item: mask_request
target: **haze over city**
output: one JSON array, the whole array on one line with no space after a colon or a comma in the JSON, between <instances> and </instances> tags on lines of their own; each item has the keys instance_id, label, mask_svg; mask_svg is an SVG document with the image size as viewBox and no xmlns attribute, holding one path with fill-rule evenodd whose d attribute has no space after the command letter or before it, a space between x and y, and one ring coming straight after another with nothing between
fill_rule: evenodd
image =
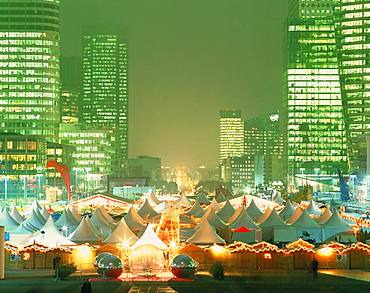
<instances>
[{"instance_id":1,"label":"haze over city","mask_svg":"<svg viewBox=\"0 0 370 293\"><path fill-rule=\"evenodd\" d=\"M201 165L217 166L218 156L218 114L220 109L241 109L246 119L279 109L282 104L282 85L284 69L284 40L287 11L287 0L261 0L257 1L233 0L173 1L167 0L155 1L75 0L61 2L61 42L62 68L61 77L67 88L80 86L79 69L63 70L72 63L63 63L65 57L73 57L78 67L81 54L81 36L84 30L94 28L113 30L129 40L129 157L143 154L161 157L163 165L173 165L180 162L193 167Z\"/></svg>"}]
</instances>

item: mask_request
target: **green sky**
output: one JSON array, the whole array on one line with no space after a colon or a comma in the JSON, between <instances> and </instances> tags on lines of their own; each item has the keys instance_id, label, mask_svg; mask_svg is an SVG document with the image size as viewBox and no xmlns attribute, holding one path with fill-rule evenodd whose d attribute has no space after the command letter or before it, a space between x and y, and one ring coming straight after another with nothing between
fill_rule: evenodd
<instances>
[{"instance_id":1,"label":"green sky","mask_svg":"<svg viewBox=\"0 0 370 293\"><path fill-rule=\"evenodd\" d=\"M142 154L160 156L166 165L180 163L196 166L203 164L216 166L218 153L218 110L223 109L241 109L244 113L244 119L277 109L281 106L283 82L284 28L287 12L286 0L64 0L61 9L61 20L62 56L79 56L81 51L81 36L85 26L95 26L105 31L115 27L123 36L127 34L129 41L129 90L130 156Z\"/></svg>"}]
</instances>

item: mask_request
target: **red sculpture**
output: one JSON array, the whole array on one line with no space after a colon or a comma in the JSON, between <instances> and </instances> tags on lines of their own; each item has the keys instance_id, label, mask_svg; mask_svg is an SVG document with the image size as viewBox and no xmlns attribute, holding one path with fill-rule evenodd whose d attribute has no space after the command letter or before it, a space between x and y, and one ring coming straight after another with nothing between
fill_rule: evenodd
<instances>
[{"instance_id":1,"label":"red sculpture","mask_svg":"<svg viewBox=\"0 0 370 293\"><path fill-rule=\"evenodd\" d=\"M72 196L70 186L70 174L68 166L60 164L57 161L53 160L48 160L46 166L48 168L54 168L60 173L62 178L63 178L67 191L68 196L68 200L70 201L72 200Z\"/></svg>"}]
</instances>

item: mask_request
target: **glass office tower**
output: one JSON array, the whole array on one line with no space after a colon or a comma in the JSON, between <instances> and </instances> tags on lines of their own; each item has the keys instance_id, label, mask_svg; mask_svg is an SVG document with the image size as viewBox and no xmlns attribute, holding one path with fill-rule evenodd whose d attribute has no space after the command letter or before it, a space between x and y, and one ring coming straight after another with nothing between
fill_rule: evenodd
<instances>
[{"instance_id":1,"label":"glass office tower","mask_svg":"<svg viewBox=\"0 0 370 293\"><path fill-rule=\"evenodd\" d=\"M356 163L357 159L355 158L356 150L357 138L370 132L370 33L370 0L343 0L338 2L335 11L336 26L339 66L341 81L345 118L345 122L348 140L350 169L352 173L360 171L360 166Z\"/></svg>"},{"instance_id":2,"label":"glass office tower","mask_svg":"<svg viewBox=\"0 0 370 293\"><path fill-rule=\"evenodd\" d=\"M115 158L111 161L115 164L112 167L114 175L123 175L127 169L128 145L128 50L127 43L120 40L117 35L103 34L97 35L87 35L84 37L83 52L83 89L81 113L82 115L82 121L89 125L94 125L97 127L112 127L115 131Z\"/></svg>"},{"instance_id":3,"label":"glass office tower","mask_svg":"<svg viewBox=\"0 0 370 293\"><path fill-rule=\"evenodd\" d=\"M309 1L297 0L289 2L290 6L288 25L288 60L286 78L285 110L286 128L287 161L288 177L290 184L296 176L313 175L336 174L338 169L347 172L347 144L344 124L343 109L338 64L333 13L333 5L335 1L321 0Z\"/></svg>"},{"instance_id":4,"label":"glass office tower","mask_svg":"<svg viewBox=\"0 0 370 293\"><path fill-rule=\"evenodd\" d=\"M51 141L56 141L58 137L59 109L58 103L59 97L59 0L25 0L21 1L11 0L1 0L0 5L0 128L5 132L29 135L36 135Z\"/></svg>"}]
</instances>

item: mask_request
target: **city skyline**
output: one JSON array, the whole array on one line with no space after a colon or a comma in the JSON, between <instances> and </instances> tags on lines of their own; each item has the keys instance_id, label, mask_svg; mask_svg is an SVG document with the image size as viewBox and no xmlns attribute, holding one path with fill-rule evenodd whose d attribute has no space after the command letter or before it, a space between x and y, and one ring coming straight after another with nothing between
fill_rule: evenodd
<instances>
[{"instance_id":1,"label":"city skyline","mask_svg":"<svg viewBox=\"0 0 370 293\"><path fill-rule=\"evenodd\" d=\"M270 0L257 3L244 3L247 1L232 1L228 4L212 1L213 13L209 15L208 10L210 2L196 3L197 11L193 10L195 3L182 4L178 1L164 1L159 7L153 3L147 3L146 10L132 1L124 1L120 3L109 1L90 1L88 7L83 5L84 1L61 2L61 57L81 56L82 36L85 29L103 24L99 29L116 30L129 39L130 53L129 65L130 69L129 134L129 157L143 154L161 157L164 165L173 165L180 162L195 167L201 165L216 166L218 161L218 132L217 123L219 109L241 109L247 119L276 110L281 106L284 53L283 48L284 25L287 13L286 1L279 3ZM262 86L268 79L269 87ZM191 22L186 15L192 15ZM74 19L66 23L65 19Z\"/></svg>"}]
</instances>

